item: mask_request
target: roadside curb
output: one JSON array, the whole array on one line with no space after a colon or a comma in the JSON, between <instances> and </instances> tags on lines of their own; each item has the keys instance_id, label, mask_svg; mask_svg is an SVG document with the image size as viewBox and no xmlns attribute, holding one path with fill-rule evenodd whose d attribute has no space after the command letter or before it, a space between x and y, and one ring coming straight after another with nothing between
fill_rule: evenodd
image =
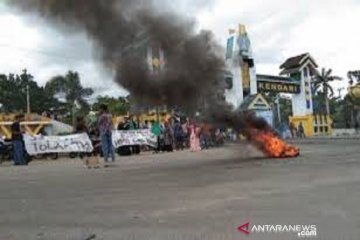
<instances>
[{"instance_id":1,"label":"roadside curb","mask_svg":"<svg viewBox=\"0 0 360 240\"><path fill-rule=\"evenodd\" d=\"M315 143L320 142L337 141L350 141L359 140L360 142L360 138L359 136L353 137L317 137L313 138L297 139L287 139L286 141L290 143Z\"/></svg>"}]
</instances>

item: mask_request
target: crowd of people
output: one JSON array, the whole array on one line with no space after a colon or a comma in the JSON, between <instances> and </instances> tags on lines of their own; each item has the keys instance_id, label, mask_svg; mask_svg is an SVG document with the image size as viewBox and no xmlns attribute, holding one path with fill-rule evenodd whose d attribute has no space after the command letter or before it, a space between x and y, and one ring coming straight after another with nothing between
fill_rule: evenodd
<instances>
[{"instance_id":1,"label":"crowd of people","mask_svg":"<svg viewBox=\"0 0 360 240\"><path fill-rule=\"evenodd\" d=\"M210 147L222 145L225 137L224 132L219 129L211 128L209 124L205 122L198 124L194 121L191 121L185 118L180 118L174 117L161 122L153 120L151 121L146 120L143 122L138 123L133 117L128 117L118 125L117 130L149 129L157 138L157 148L151 149L154 153L178 151L181 151L185 149L189 149L194 152L210 148ZM124 155L139 154L140 150L140 146L124 146L119 149L119 154Z\"/></svg>"},{"instance_id":2,"label":"crowd of people","mask_svg":"<svg viewBox=\"0 0 360 240\"><path fill-rule=\"evenodd\" d=\"M150 128L152 133L157 136L157 141L158 145L154 152L156 153L163 151L170 152L175 150L179 151L183 150L187 148L194 152L210 148L210 147L222 145L225 137L223 132L219 129L214 129L206 122L199 124L194 121L190 121L187 119L173 118L161 123L156 121L152 121L149 125L144 124L145 128Z\"/></svg>"},{"instance_id":3,"label":"crowd of people","mask_svg":"<svg viewBox=\"0 0 360 240\"><path fill-rule=\"evenodd\" d=\"M115 151L122 156L126 155L139 154L142 149L152 151L154 153L178 151L189 149L194 152L200 151L211 147L223 145L225 138L225 132L217 128L212 128L208 122L197 123L186 118L173 117L161 122L152 120L152 121L137 122L133 116L124 118L124 121L120 122L117 126L113 126L112 117L106 105L101 105L97 121L97 128L101 140L102 152L106 163L110 158L113 162ZM157 146L153 148L146 146L133 145L131 146L123 146L117 149L113 149L112 145L111 134L112 130L116 128L118 130L125 130L148 129L157 137ZM80 126L75 128L83 132L84 121L79 121Z\"/></svg>"},{"instance_id":4,"label":"crowd of people","mask_svg":"<svg viewBox=\"0 0 360 240\"><path fill-rule=\"evenodd\" d=\"M296 127L294 123L290 123L290 129L292 138L298 137L299 138L305 138L306 136L305 137L305 132L304 127L302 122L300 122L297 127Z\"/></svg>"},{"instance_id":5,"label":"crowd of people","mask_svg":"<svg viewBox=\"0 0 360 240\"><path fill-rule=\"evenodd\" d=\"M106 105L101 105L96 120L96 124L89 124L84 117L78 117L74 129L74 133L87 133L91 139L98 139L100 152L104 159L105 163L110 163L115 161L115 151L120 155L126 155L139 154L141 150L151 151L154 153L180 151L185 149L189 149L193 152L197 152L211 147L220 146L224 143L226 136L225 132L218 128L211 127L209 123L205 121L200 123L183 117L172 117L164 121L150 121L138 122L131 116L126 118L116 126L114 126L112 116ZM138 145L128 146L123 146L115 150L112 143L112 133L114 129L124 130L148 129L157 137L157 142L156 147L142 146ZM25 165L28 163L24 158L26 150L24 144L23 135L24 131L21 127L20 123L23 119L23 115L18 115L11 126L12 134L13 155L15 165ZM85 155L79 154L80 158Z\"/></svg>"}]
</instances>

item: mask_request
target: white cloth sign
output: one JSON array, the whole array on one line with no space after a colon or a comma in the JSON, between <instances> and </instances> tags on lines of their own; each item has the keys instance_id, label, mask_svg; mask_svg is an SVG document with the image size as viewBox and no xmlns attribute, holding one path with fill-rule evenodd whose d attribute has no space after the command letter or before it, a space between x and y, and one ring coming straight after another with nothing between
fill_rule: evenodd
<instances>
[{"instance_id":1,"label":"white cloth sign","mask_svg":"<svg viewBox=\"0 0 360 240\"><path fill-rule=\"evenodd\" d=\"M127 130L113 131L112 135L112 139L113 145L116 148L123 146L138 145L148 145L154 147L158 146L157 145L157 138L154 134L153 135L149 129L143 129L139 130Z\"/></svg>"},{"instance_id":2,"label":"white cloth sign","mask_svg":"<svg viewBox=\"0 0 360 240\"><path fill-rule=\"evenodd\" d=\"M28 154L32 155L48 153L59 153L82 152L92 152L93 148L92 143L89 137L86 133L81 134L76 134L64 136L34 136L24 135L24 140L26 149Z\"/></svg>"}]
</instances>

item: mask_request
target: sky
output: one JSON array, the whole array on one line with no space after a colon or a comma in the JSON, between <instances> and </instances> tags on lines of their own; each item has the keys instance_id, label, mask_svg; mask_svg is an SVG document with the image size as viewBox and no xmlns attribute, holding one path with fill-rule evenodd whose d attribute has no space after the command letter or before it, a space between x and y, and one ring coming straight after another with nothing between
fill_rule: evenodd
<instances>
[{"instance_id":1,"label":"sky","mask_svg":"<svg viewBox=\"0 0 360 240\"><path fill-rule=\"evenodd\" d=\"M213 31L219 44L225 48L228 29L236 27L240 23L245 24L249 34L253 49L257 73L278 75L280 64L289 57L308 52L312 55L320 67L332 68L335 75L343 77L344 81L332 84L335 89L347 87L347 80L346 75L349 70L360 70L360 29L358 25L360 21L360 0L352 0L246 0L158 0L158 3L196 20L196 29L207 29ZM74 70L80 73L83 85L94 88L97 95L107 95L118 96L126 94L125 90L112 82L112 75L102 67L98 53L90 40L81 32L75 35L71 35L49 25L40 18L20 16L0 2L0 73L18 73L25 68L34 75L36 80L40 85L44 85L52 76L65 73L69 70Z\"/></svg>"}]
</instances>

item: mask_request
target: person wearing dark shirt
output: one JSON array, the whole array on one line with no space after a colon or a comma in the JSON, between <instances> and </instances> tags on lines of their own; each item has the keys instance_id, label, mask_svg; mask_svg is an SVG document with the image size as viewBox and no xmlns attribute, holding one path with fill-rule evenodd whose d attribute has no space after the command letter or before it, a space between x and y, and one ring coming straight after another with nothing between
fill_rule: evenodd
<instances>
[{"instance_id":1,"label":"person wearing dark shirt","mask_svg":"<svg viewBox=\"0 0 360 240\"><path fill-rule=\"evenodd\" d=\"M89 133L89 131L84 117L83 116L79 116L78 115L76 124L75 129L75 133L79 134L84 133L90 134ZM82 159L85 155L85 154L81 152L80 154L79 152L79 157ZM91 157L91 153L87 153L87 156Z\"/></svg>"},{"instance_id":2,"label":"person wearing dark shirt","mask_svg":"<svg viewBox=\"0 0 360 240\"><path fill-rule=\"evenodd\" d=\"M15 120L11 127L12 133L12 142L13 148L14 164L17 165L26 165L26 162L24 156L24 148L23 137L20 124L23 119L23 115L18 115Z\"/></svg>"},{"instance_id":3,"label":"person wearing dark shirt","mask_svg":"<svg viewBox=\"0 0 360 240\"><path fill-rule=\"evenodd\" d=\"M211 133L209 124L206 122L205 121L201 129L200 142L201 140L202 149L208 149L210 145Z\"/></svg>"},{"instance_id":4,"label":"person wearing dark shirt","mask_svg":"<svg viewBox=\"0 0 360 240\"><path fill-rule=\"evenodd\" d=\"M176 150L183 150L184 148L184 134L183 129L180 122L179 121L175 121L174 127L173 131L174 131L175 144Z\"/></svg>"},{"instance_id":5,"label":"person wearing dark shirt","mask_svg":"<svg viewBox=\"0 0 360 240\"><path fill-rule=\"evenodd\" d=\"M139 129L139 124L135 121L133 116L131 116L130 126L130 130L135 130ZM132 154L140 154L140 145L135 145L131 146L132 150Z\"/></svg>"},{"instance_id":6,"label":"person wearing dark shirt","mask_svg":"<svg viewBox=\"0 0 360 240\"><path fill-rule=\"evenodd\" d=\"M80 116L78 117L77 118L77 123L75 128L75 132L78 133L88 133L88 128L86 124L85 118L81 116Z\"/></svg>"},{"instance_id":7,"label":"person wearing dark shirt","mask_svg":"<svg viewBox=\"0 0 360 240\"><path fill-rule=\"evenodd\" d=\"M130 146L122 146L118 148L118 151L119 155L124 156L128 156L132 154L131 151ZM130 128L127 118L125 118L125 122L123 122L119 123L117 130L123 131L125 130L129 130L129 126Z\"/></svg>"}]
</instances>

